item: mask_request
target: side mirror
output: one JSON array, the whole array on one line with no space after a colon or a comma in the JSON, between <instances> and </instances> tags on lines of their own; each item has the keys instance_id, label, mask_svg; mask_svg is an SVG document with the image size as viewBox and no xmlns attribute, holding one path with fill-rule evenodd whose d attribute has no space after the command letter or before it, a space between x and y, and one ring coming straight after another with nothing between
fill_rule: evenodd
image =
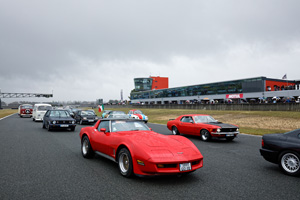
<instances>
[{"instance_id":1,"label":"side mirror","mask_svg":"<svg viewBox=\"0 0 300 200\"><path fill-rule=\"evenodd\" d=\"M104 132L105 133L106 132L106 128L102 128L101 127L100 132Z\"/></svg>"},{"instance_id":2,"label":"side mirror","mask_svg":"<svg viewBox=\"0 0 300 200\"><path fill-rule=\"evenodd\" d=\"M153 131L153 129L149 127L150 131Z\"/></svg>"}]
</instances>

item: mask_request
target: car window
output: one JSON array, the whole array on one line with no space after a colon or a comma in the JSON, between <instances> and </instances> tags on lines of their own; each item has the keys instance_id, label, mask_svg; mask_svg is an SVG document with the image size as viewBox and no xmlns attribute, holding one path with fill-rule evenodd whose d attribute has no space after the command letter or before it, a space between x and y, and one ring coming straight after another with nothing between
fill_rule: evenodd
<instances>
[{"instance_id":1,"label":"car window","mask_svg":"<svg viewBox=\"0 0 300 200\"><path fill-rule=\"evenodd\" d=\"M194 116L194 119L196 123L204 123L213 122L217 122L213 117L209 116Z\"/></svg>"},{"instance_id":2,"label":"car window","mask_svg":"<svg viewBox=\"0 0 300 200\"><path fill-rule=\"evenodd\" d=\"M298 138L300 139L300 134L298 134Z\"/></svg>"},{"instance_id":3,"label":"car window","mask_svg":"<svg viewBox=\"0 0 300 200\"><path fill-rule=\"evenodd\" d=\"M38 110L43 111L45 111L51 109L51 106L40 106L39 105Z\"/></svg>"},{"instance_id":4,"label":"car window","mask_svg":"<svg viewBox=\"0 0 300 200\"><path fill-rule=\"evenodd\" d=\"M123 131L133 131L146 130L150 130L148 126L143 122L137 121L112 121L112 125L111 123L112 128L112 132Z\"/></svg>"},{"instance_id":5,"label":"car window","mask_svg":"<svg viewBox=\"0 0 300 200\"><path fill-rule=\"evenodd\" d=\"M136 110L135 112L134 110L134 114L143 114L140 110Z\"/></svg>"},{"instance_id":6,"label":"car window","mask_svg":"<svg viewBox=\"0 0 300 200\"><path fill-rule=\"evenodd\" d=\"M68 111L51 111L50 116L51 117L56 117L60 118L65 117L69 117L70 115Z\"/></svg>"},{"instance_id":7,"label":"car window","mask_svg":"<svg viewBox=\"0 0 300 200\"><path fill-rule=\"evenodd\" d=\"M180 120L183 122L193 122L192 118L190 117L184 117Z\"/></svg>"},{"instance_id":8,"label":"car window","mask_svg":"<svg viewBox=\"0 0 300 200\"><path fill-rule=\"evenodd\" d=\"M106 130L106 132L110 132L109 129L109 121L101 121L98 127L98 131L100 131L101 128L105 128Z\"/></svg>"}]
</instances>

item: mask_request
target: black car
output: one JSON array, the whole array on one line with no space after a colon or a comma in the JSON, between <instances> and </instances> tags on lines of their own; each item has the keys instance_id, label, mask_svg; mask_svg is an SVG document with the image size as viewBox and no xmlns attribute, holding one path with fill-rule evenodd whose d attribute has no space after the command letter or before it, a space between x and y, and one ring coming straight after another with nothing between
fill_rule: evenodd
<instances>
[{"instance_id":1,"label":"black car","mask_svg":"<svg viewBox=\"0 0 300 200\"><path fill-rule=\"evenodd\" d=\"M74 131L76 126L75 121L70 115L68 111L66 110L48 110L45 114L43 120L43 128L47 128L49 132L50 131L53 129L69 129L72 131Z\"/></svg>"},{"instance_id":2,"label":"black car","mask_svg":"<svg viewBox=\"0 0 300 200\"><path fill-rule=\"evenodd\" d=\"M80 111L76 112L74 118L76 123L79 122L80 124L84 124L84 123L88 124L97 122L99 118L97 116L93 110L78 110Z\"/></svg>"},{"instance_id":3,"label":"black car","mask_svg":"<svg viewBox=\"0 0 300 200\"><path fill-rule=\"evenodd\" d=\"M285 174L297 176L300 175L300 129L297 129L286 133L276 134L267 134L262 137L262 147L260 150L261 155L268 161L273 163L278 164Z\"/></svg>"}]
</instances>

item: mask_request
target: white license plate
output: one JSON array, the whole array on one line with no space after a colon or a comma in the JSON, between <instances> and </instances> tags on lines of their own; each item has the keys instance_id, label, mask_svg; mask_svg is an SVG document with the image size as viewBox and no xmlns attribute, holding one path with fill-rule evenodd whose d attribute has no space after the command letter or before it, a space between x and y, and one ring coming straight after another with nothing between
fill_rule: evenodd
<instances>
[{"instance_id":1,"label":"white license plate","mask_svg":"<svg viewBox=\"0 0 300 200\"><path fill-rule=\"evenodd\" d=\"M184 163L180 164L180 171L186 171L191 170L191 163Z\"/></svg>"},{"instance_id":2,"label":"white license plate","mask_svg":"<svg viewBox=\"0 0 300 200\"><path fill-rule=\"evenodd\" d=\"M69 127L69 125L60 125L60 127Z\"/></svg>"},{"instance_id":3,"label":"white license plate","mask_svg":"<svg viewBox=\"0 0 300 200\"><path fill-rule=\"evenodd\" d=\"M88 122L94 122L94 120L88 120Z\"/></svg>"},{"instance_id":4,"label":"white license plate","mask_svg":"<svg viewBox=\"0 0 300 200\"><path fill-rule=\"evenodd\" d=\"M234 136L234 134L226 134L226 136Z\"/></svg>"}]
</instances>

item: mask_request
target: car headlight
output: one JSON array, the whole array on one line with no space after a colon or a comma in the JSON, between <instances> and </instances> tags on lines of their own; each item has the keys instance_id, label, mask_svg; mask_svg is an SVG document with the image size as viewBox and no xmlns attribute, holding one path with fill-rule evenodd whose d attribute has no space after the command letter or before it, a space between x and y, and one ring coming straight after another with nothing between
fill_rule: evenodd
<instances>
[{"instance_id":1,"label":"car headlight","mask_svg":"<svg viewBox=\"0 0 300 200\"><path fill-rule=\"evenodd\" d=\"M219 127L217 130L218 133L222 131L221 130Z\"/></svg>"},{"instance_id":2,"label":"car headlight","mask_svg":"<svg viewBox=\"0 0 300 200\"><path fill-rule=\"evenodd\" d=\"M75 121L72 121L72 124L75 124Z\"/></svg>"},{"instance_id":3,"label":"car headlight","mask_svg":"<svg viewBox=\"0 0 300 200\"><path fill-rule=\"evenodd\" d=\"M56 124L56 121L53 121L52 124Z\"/></svg>"},{"instance_id":4,"label":"car headlight","mask_svg":"<svg viewBox=\"0 0 300 200\"><path fill-rule=\"evenodd\" d=\"M84 120L88 119L86 118L88 117L83 117Z\"/></svg>"},{"instance_id":5,"label":"car headlight","mask_svg":"<svg viewBox=\"0 0 300 200\"><path fill-rule=\"evenodd\" d=\"M98 120L98 117L95 117L95 120Z\"/></svg>"},{"instance_id":6,"label":"car headlight","mask_svg":"<svg viewBox=\"0 0 300 200\"><path fill-rule=\"evenodd\" d=\"M239 131L239 128L237 128L236 131Z\"/></svg>"}]
</instances>

